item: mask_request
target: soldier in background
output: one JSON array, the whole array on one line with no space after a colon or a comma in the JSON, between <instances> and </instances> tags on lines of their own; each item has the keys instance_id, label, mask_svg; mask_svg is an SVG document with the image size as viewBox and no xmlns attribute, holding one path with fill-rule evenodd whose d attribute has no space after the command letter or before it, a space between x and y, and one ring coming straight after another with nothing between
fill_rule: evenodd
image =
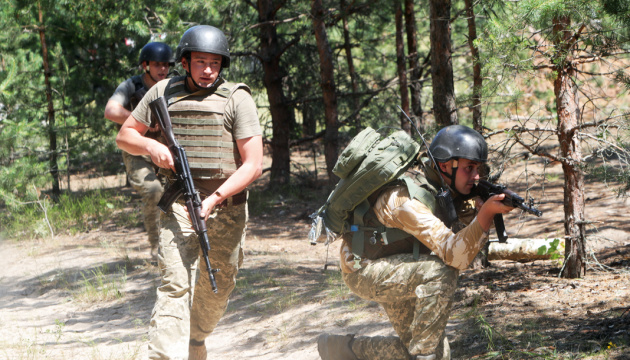
<instances>
[{"instance_id":1,"label":"soldier in background","mask_svg":"<svg viewBox=\"0 0 630 360\"><path fill-rule=\"evenodd\" d=\"M172 61L172 50L167 44L156 42L150 42L143 47L140 53L139 64L143 70L143 74L134 76L121 83L110 98L105 108L104 117L116 123L119 129L149 89L159 81L167 78ZM163 192L163 186L156 174L156 168L149 156L135 156L123 151L123 161L125 165L128 181L141 196L143 204L142 212L145 229L147 233L151 248L150 253L153 259L157 257L159 224L159 211L157 204ZM161 134L158 128L152 128L144 136L155 139Z\"/></svg>"},{"instance_id":2,"label":"soldier in background","mask_svg":"<svg viewBox=\"0 0 630 360\"><path fill-rule=\"evenodd\" d=\"M473 195L473 189L479 178L479 167L487 161L487 145L483 137L472 129L459 124L443 128L434 138L429 149L438 164L434 164L427 158L422 158L421 167L408 170L406 174L419 187L414 196L404 183L396 182L384 186L368 198L370 208L364 218L366 226L372 228L383 227L401 229L410 236L391 243L365 241L363 255L357 260L352 251L353 233L344 234L341 249L341 265L343 281L357 296L379 303L384 309L398 336L384 337L321 334L318 340L318 350L322 360L446 360L451 358L449 344L445 334L460 271L467 268L488 239L487 235L495 214L506 213L514 209L503 204L504 194L492 196L484 203ZM453 198L451 202L454 211L440 211L436 197L442 182L441 176ZM365 240L372 235L367 231Z\"/></svg>"}]
</instances>

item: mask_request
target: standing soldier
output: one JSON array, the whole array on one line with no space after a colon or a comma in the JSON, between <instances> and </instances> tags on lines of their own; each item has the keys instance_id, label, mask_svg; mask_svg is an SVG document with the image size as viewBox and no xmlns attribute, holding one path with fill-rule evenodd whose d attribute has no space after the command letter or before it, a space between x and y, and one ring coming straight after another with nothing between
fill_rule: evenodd
<instances>
[{"instance_id":1,"label":"standing soldier","mask_svg":"<svg viewBox=\"0 0 630 360\"><path fill-rule=\"evenodd\" d=\"M104 117L118 124L119 129L147 92L153 85L167 77L172 60L172 50L168 45L158 42L150 42L144 46L140 53L139 62L145 72L141 75L133 76L120 84L106 105ZM123 151L123 161L125 165L128 181L142 197L143 205L142 213L145 227L151 247L151 255L154 260L157 256L159 223L159 211L157 204L162 195L163 189L161 182L156 176L155 167L149 156L135 156ZM160 134L159 129L153 127L144 135L155 140Z\"/></svg>"},{"instance_id":2,"label":"standing soldier","mask_svg":"<svg viewBox=\"0 0 630 360\"><path fill-rule=\"evenodd\" d=\"M506 213L514 209L503 204L504 194L492 196L484 203L476 206L473 189L479 178L479 166L487 161L487 144L481 135L472 129L461 125L452 125L441 130L431 143L430 150L437 164L424 157L420 168L408 170L406 174L413 182L412 188L397 181L384 186L368 198L370 207L364 218L366 226L372 229L383 227L403 230L408 236L396 242L365 241L363 253L356 262L352 249L352 232L344 235L341 247L341 268L344 281L351 290L362 298L377 302L383 307L398 337L375 337L321 334L318 340L318 350L323 360L396 360L400 359L427 360L450 359L450 349L445 333L460 270L466 269L484 245L495 214ZM443 183L442 178L452 196L449 209L440 209L436 197ZM367 240L372 234L368 231L364 236Z\"/></svg>"},{"instance_id":3,"label":"standing soldier","mask_svg":"<svg viewBox=\"0 0 630 360\"><path fill-rule=\"evenodd\" d=\"M244 240L247 217L247 186L261 175L263 158L262 135L255 103L246 85L227 82L221 75L221 70L230 66L230 54L227 40L222 31L212 26L198 25L187 30L182 37L176 51L176 59L180 62L187 75L160 82L149 91L124 124L117 138L118 147L135 155L149 155L169 181L173 181L174 161L168 147L161 142L142 136L152 127L149 103L162 95L166 98L174 132L180 145L185 148L195 185L203 200L201 214L206 220L211 250L209 254L211 264L220 270L215 276L219 293L213 293L208 276L196 276L201 251L198 239L184 206L176 201L167 213L162 215L158 261L162 281L157 290L157 298L151 317L149 333L149 359L173 359L206 360L205 338L213 331L226 309L229 296L235 286L236 276L243 259L242 244ZM201 261L200 274L207 274L206 263Z\"/></svg>"}]
</instances>

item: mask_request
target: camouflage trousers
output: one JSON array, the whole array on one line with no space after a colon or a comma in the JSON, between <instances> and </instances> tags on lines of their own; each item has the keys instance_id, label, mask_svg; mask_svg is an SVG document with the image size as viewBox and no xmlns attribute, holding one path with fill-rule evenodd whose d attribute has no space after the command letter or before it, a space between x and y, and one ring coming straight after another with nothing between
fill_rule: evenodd
<instances>
[{"instance_id":1,"label":"camouflage trousers","mask_svg":"<svg viewBox=\"0 0 630 360\"><path fill-rule=\"evenodd\" d=\"M158 254L158 264L162 282L157 289L157 299L152 312L149 330L149 359L188 359L189 342L195 345L202 344L208 335L212 332L227 308L229 295L235 287L237 273L243 261L242 245L248 216L246 203L215 210L207 222L208 236L211 249L209 255L211 267L221 269L215 275L218 288L217 295L212 290L205 262L199 259L202 255L198 240L184 207L178 203L174 203L170 212L161 216L160 244Z\"/></svg>"},{"instance_id":2,"label":"camouflage trousers","mask_svg":"<svg viewBox=\"0 0 630 360\"><path fill-rule=\"evenodd\" d=\"M153 165L149 158L142 156L135 156L123 151L123 161L125 165L129 182L133 187L142 197L142 212L145 229L147 231L149 241L152 246L158 246L159 236L159 227L160 211L157 205L163 193L163 186L160 180L158 179Z\"/></svg>"},{"instance_id":3,"label":"camouflage trousers","mask_svg":"<svg viewBox=\"0 0 630 360\"><path fill-rule=\"evenodd\" d=\"M375 260L356 272L343 274L343 278L348 287L356 294L365 299L377 302L383 307L394 329L411 356L435 354L439 345L444 342L445 330L450 313L459 273L457 269L446 265L436 256L421 254L419 260L414 260L412 254L398 254ZM365 354L372 349L382 348L382 344L369 344L370 338L359 341L351 347L361 346L363 358L384 360L400 358L394 350L388 352L392 357L379 355L378 357ZM374 337L373 342L382 342L380 338ZM396 347L395 342L388 341L392 346Z\"/></svg>"}]
</instances>

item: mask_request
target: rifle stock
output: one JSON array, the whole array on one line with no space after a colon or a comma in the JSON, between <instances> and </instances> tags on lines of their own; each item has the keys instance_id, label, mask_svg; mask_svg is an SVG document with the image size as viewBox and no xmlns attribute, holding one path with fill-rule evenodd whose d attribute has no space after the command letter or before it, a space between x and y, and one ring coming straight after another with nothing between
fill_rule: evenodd
<instances>
[{"instance_id":1,"label":"rifle stock","mask_svg":"<svg viewBox=\"0 0 630 360\"><path fill-rule=\"evenodd\" d=\"M167 103L164 97L160 97L148 104L151 110L152 116L160 126L168 147L174 160L176 181L172 184L168 186L158 204L161 210L166 212L177 199L183 195L193 228L198 236L204 260L208 270L209 278L213 292L217 294L218 290L214 274L220 269L213 269L210 263L209 258L210 247L205 219L201 215L202 202L199 193L195 188L189 164L186 156L185 149L179 145L174 135L170 118L167 108Z\"/></svg>"}]
</instances>

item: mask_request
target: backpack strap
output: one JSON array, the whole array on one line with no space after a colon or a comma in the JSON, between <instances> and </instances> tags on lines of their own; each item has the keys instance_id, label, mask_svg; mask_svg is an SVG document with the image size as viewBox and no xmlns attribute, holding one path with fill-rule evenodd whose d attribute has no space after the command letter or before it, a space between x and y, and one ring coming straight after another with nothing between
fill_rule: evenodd
<instances>
[{"instance_id":1,"label":"backpack strap","mask_svg":"<svg viewBox=\"0 0 630 360\"><path fill-rule=\"evenodd\" d=\"M431 191L429 187L431 186L423 177L420 185L410 177L406 175L399 177L404 183L408 190L410 197L418 200L427 206L434 214L436 209L435 204L435 195Z\"/></svg>"},{"instance_id":2,"label":"backpack strap","mask_svg":"<svg viewBox=\"0 0 630 360\"><path fill-rule=\"evenodd\" d=\"M361 256L364 251L365 231L368 230L364 225L364 218L365 214L369 211L370 205L367 199L366 199L357 206L354 211L354 223L351 227L351 231L353 232L352 243L352 251L354 255L354 267L358 269L358 268L362 267L360 265Z\"/></svg>"}]
</instances>

